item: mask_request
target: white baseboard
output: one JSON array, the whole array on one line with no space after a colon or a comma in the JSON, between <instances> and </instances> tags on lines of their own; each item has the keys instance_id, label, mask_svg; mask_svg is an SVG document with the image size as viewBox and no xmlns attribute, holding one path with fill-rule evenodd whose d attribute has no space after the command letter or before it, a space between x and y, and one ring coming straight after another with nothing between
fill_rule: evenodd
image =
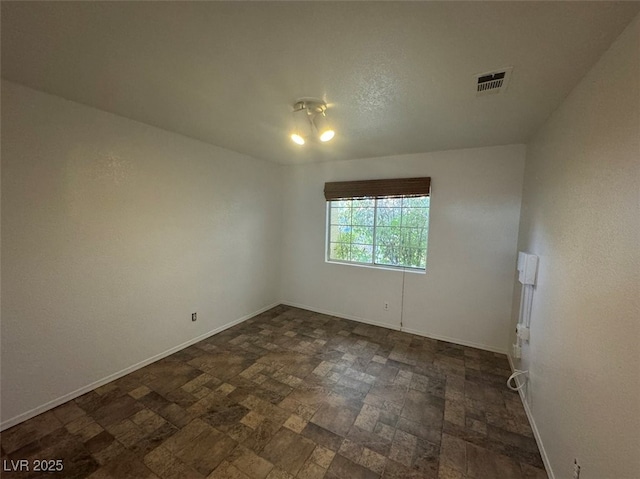
<instances>
[{"instance_id":1,"label":"white baseboard","mask_svg":"<svg viewBox=\"0 0 640 479\"><path fill-rule=\"evenodd\" d=\"M555 476L538 430L534 418L524 394L525 387L518 390L519 395L529 422L541 455L541 457L549 479L555 479ZM507 353L508 360L512 371L515 372L515 367L511 355Z\"/></svg>"},{"instance_id":2,"label":"white baseboard","mask_svg":"<svg viewBox=\"0 0 640 479\"><path fill-rule=\"evenodd\" d=\"M276 302L226 324L167 350L94 382L39 406L0 423L0 431L4 430L45 412L119 378L181 350L249 319L282 303Z\"/></svg>"},{"instance_id":3,"label":"white baseboard","mask_svg":"<svg viewBox=\"0 0 640 479\"><path fill-rule=\"evenodd\" d=\"M336 317L343 319L353 320L354 321L372 325L394 330L400 330L399 325L384 323L373 321L363 318L356 316L339 313L334 312L301 304L285 301L281 301L280 305L281 304L306 310L318 313Z\"/></svg>"},{"instance_id":4,"label":"white baseboard","mask_svg":"<svg viewBox=\"0 0 640 479\"><path fill-rule=\"evenodd\" d=\"M378 322L355 316L325 310L297 303L282 301L281 304L299 308L319 313L359 322L372 325L394 330L401 331L436 340L444 341L460 345L503 354L508 352L504 349L496 348L486 345L444 336L436 335L425 332L404 327L402 328L398 325Z\"/></svg>"},{"instance_id":5,"label":"white baseboard","mask_svg":"<svg viewBox=\"0 0 640 479\"><path fill-rule=\"evenodd\" d=\"M448 342L460 345L502 354L506 354L507 352L505 349L497 348L487 345L481 343L477 343L473 342L450 337L433 334L407 328L402 328L402 331L436 340Z\"/></svg>"}]
</instances>

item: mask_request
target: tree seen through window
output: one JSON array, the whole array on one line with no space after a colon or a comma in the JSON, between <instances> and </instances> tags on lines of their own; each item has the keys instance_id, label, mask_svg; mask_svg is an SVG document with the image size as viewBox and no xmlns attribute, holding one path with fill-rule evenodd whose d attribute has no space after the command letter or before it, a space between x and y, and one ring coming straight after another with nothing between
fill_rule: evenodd
<instances>
[{"instance_id":1,"label":"tree seen through window","mask_svg":"<svg viewBox=\"0 0 640 479\"><path fill-rule=\"evenodd\" d=\"M426 257L430 198L426 196L410 197L373 198L337 200L329 201L329 241L328 256L330 261L335 261L422 269L426 269Z\"/></svg>"}]
</instances>

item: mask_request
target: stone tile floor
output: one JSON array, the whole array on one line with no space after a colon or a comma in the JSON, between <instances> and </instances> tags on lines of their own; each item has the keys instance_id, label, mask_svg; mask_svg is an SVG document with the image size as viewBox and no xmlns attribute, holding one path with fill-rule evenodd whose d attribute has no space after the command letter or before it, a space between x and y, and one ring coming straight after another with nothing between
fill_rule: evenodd
<instances>
[{"instance_id":1,"label":"stone tile floor","mask_svg":"<svg viewBox=\"0 0 640 479\"><path fill-rule=\"evenodd\" d=\"M546 479L542 461L519 397L504 385L510 373L506 356L280 305L245 322L3 432L0 439L3 470L22 458L33 469L35 459L61 459L64 469L59 473L3 471L2 478L51 477L105 479L202 479L317 479L431 478L450 479Z\"/></svg>"}]
</instances>

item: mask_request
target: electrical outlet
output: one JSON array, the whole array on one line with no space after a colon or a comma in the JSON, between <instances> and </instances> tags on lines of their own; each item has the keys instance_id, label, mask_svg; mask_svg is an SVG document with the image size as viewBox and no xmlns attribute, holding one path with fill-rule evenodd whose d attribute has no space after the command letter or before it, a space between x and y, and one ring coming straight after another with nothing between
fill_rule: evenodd
<instances>
[{"instance_id":1,"label":"electrical outlet","mask_svg":"<svg viewBox=\"0 0 640 479\"><path fill-rule=\"evenodd\" d=\"M581 468L577 461L577 459L574 459L573 475L573 479L580 479L580 474Z\"/></svg>"},{"instance_id":2,"label":"electrical outlet","mask_svg":"<svg viewBox=\"0 0 640 479\"><path fill-rule=\"evenodd\" d=\"M389 310L389 304L388 302L384 302L384 310L387 311Z\"/></svg>"},{"instance_id":3,"label":"electrical outlet","mask_svg":"<svg viewBox=\"0 0 640 479\"><path fill-rule=\"evenodd\" d=\"M195 313L192 313L191 317L192 321L196 321L197 319L197 312L193 312Z\"/></svg>"}]
</instances>

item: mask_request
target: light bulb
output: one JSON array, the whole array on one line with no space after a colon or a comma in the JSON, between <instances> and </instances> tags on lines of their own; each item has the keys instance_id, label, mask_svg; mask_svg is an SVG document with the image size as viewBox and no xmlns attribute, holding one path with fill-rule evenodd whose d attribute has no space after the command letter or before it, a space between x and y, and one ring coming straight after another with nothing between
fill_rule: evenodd
<instances>
[{"instance_id":1,"label":"light bulb","mask_svg":"<svg viewBox=\"0 0 640 479\"><path fill-rule=\"evenodd\" d=\"M330 129L329 129L322 132L319 137L322 142L326 142L331 140L334 136L335 134L334 130Z\"/></svg>"},{"instance_id":2,"label":"light bulb","mask_svg":"<svg viewBox=\"0 0 640 479\"><path fill-rule=\"evenodd\" d=\"M305 144L305 140L303 137L296 133L293 133L291 136L291 140L295 143L299 145L303 145Z\"/></svg>"},{"instance_id":3,"label":"light bulb","mask_svg":"<svg viewBox=\"0 0 640 479\"><path fill-rule=\"evenodd\" d=\"M329 141L334 137L335 133L332 127L328 121L324 109L320 113L316 114L313 118L312 123L318 133L318 137L321 142L325 142Z\"/></svg>"}]
</instances>

